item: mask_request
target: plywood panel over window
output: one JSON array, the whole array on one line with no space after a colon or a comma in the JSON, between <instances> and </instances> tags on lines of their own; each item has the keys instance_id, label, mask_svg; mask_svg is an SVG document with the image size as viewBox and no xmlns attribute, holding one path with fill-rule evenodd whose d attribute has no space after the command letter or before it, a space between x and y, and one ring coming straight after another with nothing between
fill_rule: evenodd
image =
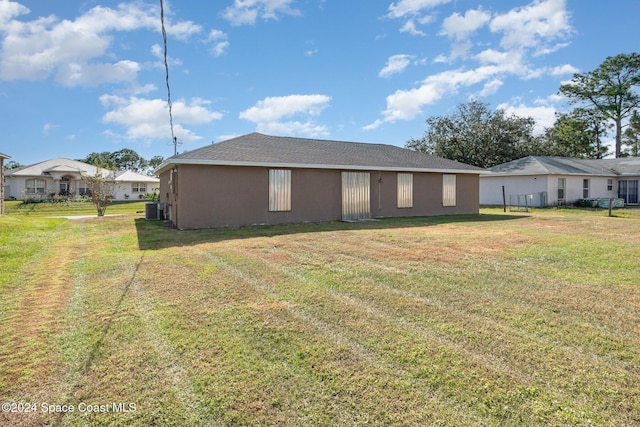
<instances>
[{"instance_id":1,"label":"plywood panel over window","mask_svg":"<svg viewBox=\"0 0 640 427\"><path fill-rule=\"evenodd\" d=\"M370 174L359 172L342 172L342 216L343 220L348 220L367 219L371 217L370 208Z\"/></svg>"},{"instance_id":2,"label":"plywood panel over window","mask_svg":"<svg viewBox=\"0 0 640 427\"><path fill-rule=\"evenodd\" d=\"M291 211L291 170L279 169L271 169L269 172L269 211Z\"/></svg>"},{"instance_id":3,"label":"plywood panel over window","mask_svg":"<svg viewBox=\"0 0 640 427\"><path fill-rule=\"evenodd\" d=\"M413 208L413 174L409 173L397 173L397 208Z\"/></svg>"},{"instance_id":4,"label":"plywood panel over window","mask_svg":"<svg viewBox=\"0 0 640 427\"><path fill-rule=\"evenodd\" d=\"M456 175L450 174L443 174L443 206L448 207L456 207Z\"/></svg>"}]
</instances>

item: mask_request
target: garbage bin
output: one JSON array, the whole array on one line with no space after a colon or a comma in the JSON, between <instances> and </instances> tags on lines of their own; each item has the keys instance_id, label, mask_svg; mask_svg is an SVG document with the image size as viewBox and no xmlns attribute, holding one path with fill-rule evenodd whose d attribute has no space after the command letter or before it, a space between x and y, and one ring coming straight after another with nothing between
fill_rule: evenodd
<instances>
[{"instance_id":1,"label":"garbage bin","mask_svg":"<svg viewBox=\"0 0 640 427\"><path fill-rule=\"evenodd\" d=\"M145 205L145 219L148 220L158 220L160 219L159 214L159 203L157 202L147 202Z\"/></svg>"}]
</instances>

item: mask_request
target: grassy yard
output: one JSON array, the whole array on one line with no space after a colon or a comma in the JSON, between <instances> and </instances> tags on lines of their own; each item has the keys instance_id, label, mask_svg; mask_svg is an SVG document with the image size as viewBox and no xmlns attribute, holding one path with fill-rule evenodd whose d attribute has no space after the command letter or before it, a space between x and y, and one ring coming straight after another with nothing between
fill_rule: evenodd
<instances>
[{"instance_id":1,"label":"grassy yard","mask_svg":"<svg viewBox=\"0 0 640 427\"><path fill-rule=\"evenodd\" d=\"M0 218L0 399L30 413L0 412L0 425L291 425L595 425L628 426L640 424L640 211L618 211L609 219L604 211L550 210L511 214L487 208L478 216L395 219L359 224L337 223L178 232L137 215L69 220L17 213L10 207L10 214Z\"/></svg>"},{"instance_id":2,"label":"grassy yard","mask_svg":"<svg viewBox=\"0 0 640 427\"><path fill-rule=\"evenodd\" d=\"M19 200L15 201L5 201L5 209L7 215L16 216L52 216L75 215L97 215L96 207L91 201L45 201L38 203L24 203ZM113 214L134 213L138 211L144 212L146 201L115 201L107 207L106 214Z\"/></svg>"}]
</instances>

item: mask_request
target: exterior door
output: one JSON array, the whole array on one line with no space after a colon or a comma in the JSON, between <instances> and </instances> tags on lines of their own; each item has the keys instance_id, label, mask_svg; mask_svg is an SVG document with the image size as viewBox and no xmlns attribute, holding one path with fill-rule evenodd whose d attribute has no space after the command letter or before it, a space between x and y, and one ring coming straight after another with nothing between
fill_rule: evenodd
<instances>
[{"instance_id":1,"label":"exterior door","mask_svg":"<svg viewBox=\"0 0 640 427\"><path fill-rule=\"evenodd\" d=\"M342 172L342 219L346 221L352 220L371 219L370 204L370 173L364 172Z\"/></svg>"},{"instance_id":2,"label":"exterior door","mask_svg":"<svg viewBox=\"0 0 640 427\"><path fill-rule=\"evenodd\" d=\"M638 204L638 180L622 180L618 182L618 197L623 199L626 204Z\"/></svg>"},{"instance_id":3,"label":"exterior door","mask_svg":"<svg viewBox=\"0 0 640 427\"><path fill-rule=\"evenodd\" d=\"M65 181L60 181L59 186L59 195L64 196L70 195L69 194L69 182Z\"/></svg>"},{"instance_id":4,"label":"exterior door","mask_svg":"<svg viewBox=\"0 0 640 427\"><path fill-rule=\"evenodd\" d=\"M627 203L632 204L638 204L638 180L630 180L628 186L628 196Z\"/></svg>"}]
</instances>

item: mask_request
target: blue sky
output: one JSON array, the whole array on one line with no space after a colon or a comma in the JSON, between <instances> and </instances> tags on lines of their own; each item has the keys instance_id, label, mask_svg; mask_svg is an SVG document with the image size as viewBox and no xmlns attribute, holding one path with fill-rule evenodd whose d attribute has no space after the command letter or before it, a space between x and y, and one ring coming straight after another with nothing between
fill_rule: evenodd
<instances>
[{"instance_id":1,"label":"blue sky","mask_svg":"<svg viewBox=\"0 0 640 427\"><path fill-rule=\"evenodd\" d=\"M426 117L452 114L456 105L475 98L514 113L536 118L540 129L553 124L555 112L567 109L566 101L557 96L558 87L576 72L593 71L607 56L638 51L637 21L640 11L638 0L587 1L576 0L246 0L186 1L164 0L175 134L181 142L180 152L249 132L399 145L424 134ZM159 1L64 0L0 0L0 112L3 134L0 151L25 165L56 157L84 158L88 153L132 148L145 158L173 155L168 115Z\"/></svg>"}]
</instances>

